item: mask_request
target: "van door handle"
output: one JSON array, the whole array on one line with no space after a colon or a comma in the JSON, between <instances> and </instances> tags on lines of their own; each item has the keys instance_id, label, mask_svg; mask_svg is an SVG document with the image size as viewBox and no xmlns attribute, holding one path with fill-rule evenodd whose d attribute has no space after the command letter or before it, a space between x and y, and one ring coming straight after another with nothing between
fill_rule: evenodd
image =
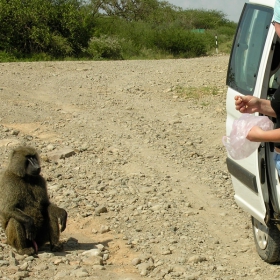
<instances>
[{"instance_id":1,"label":"van door handle","mask_svg":"<svg viewBox=\"0 0 280 280\"><path fill-rule=\"evenodd\" d=\"M260 177L260 181L262 185L263 184L265 183L266 163L264 158L262 158L260 162L260 175L259 173Z\"/></svg>"}]
</instances>

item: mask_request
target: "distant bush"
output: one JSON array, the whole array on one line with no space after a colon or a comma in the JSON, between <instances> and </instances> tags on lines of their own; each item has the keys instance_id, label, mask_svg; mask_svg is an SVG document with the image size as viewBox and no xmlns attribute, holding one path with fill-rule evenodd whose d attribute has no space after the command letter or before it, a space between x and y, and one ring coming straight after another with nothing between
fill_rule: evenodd
<instances>
[{"instance_id":1,"label":"distant bush","mask_svg":"<svg viewBox=\"0 0 280 280\"><path fill-rule=\"evenodd\" d=\"M98 38L96 37L91 38L87 51L88 55L94 59L110 59L114 60L118 59L122 59L121 51L122 51L121 45L116 37L109 37L105 35L103 35Z\"/></svg>"},{"instance_id":2,"label":"distant bush","mask_svg":"<svg viewBox=\"0 0 280 280\"><path fill-rule=\"evenodd\" d=\"M54 34L50 36L49 44L48 48L50 53L55 57L64 57L73 55L74 53L73 49L67 38L64 37L58 34Z\"/></svg>"},{"instance_id":3,"label":"distant bush","mask_svg":"<svg viewBox=\"0 0 280 280\"><path fill-rule=\"evenodd\" d=\"M13 54L9 53L5 52L7 51L0 51L0 62L12 62L17 60L16 56L14 56Z\"/></svg>"},{"instance_id":4,"label":"distant bush","mask_svg":"<svg viewBox=\"0 0 280 280\"><path fill-rule=\"evenodd\" d=\"M236 24L227 20L222 12L211 10L184 10L166 2L157 0L117 1L113 0L99 1L91 0L87 1L79 0L52 0L48 1L42 0L0 0L0 45L1 59L8 61L12 59L40 59L72 59L126 59L176 57L184 58L202 56L212 52L215 47L215 35L218 34L219 46L223 46L224 51L229 53L236 28ZM194 29L203 29L205 33L193 33Z\"/></svg>"},{"instance_id":5,"label":"distant bush","mask_svg":"<svg viewBox=\"0 0 280 280\"><path fill-rule=\"evenodd\" d=\"M141 21L128 22L125 19L113 17L110 18L106 17L99 17L95 22L95 30L94 34L98 36L102 34L112 35L133 42L133 47L144 47L149 48L154 47L154 38L156 30L152 27L150 23Z\"/></svg>"},{"instance_id":6,"label":"distant bush","mask_svg":"<svg viewBox=\"0 0 280 280\"><path fill-rule=\"evenodd\" d=\"M229 37L229 38L233 38L235 34L235 30L236 32L235 28L233 28L229 26L221 26L217 28L217 34L218 34Z\"/></svg>"},{"instance_id":7,"label":"distant bush","mask_svg":"<svg viewBox=\"0 0 280 280\"><path fill-rule=\"evenodd\" d=\"M206 43L204 39L204 34L199 34L193 33L189 31L180 30L176 28L172 28L168 29L158 30L156 37L155 42L158 48L168 52L176 56L180 56L186 58L200 56L205 55L207 51L207 47Z\"/></svg>"},{"instance_id":8,"label":"distant bush","mask_svg":"<svg viewBox=\"0 0 280 280\"><path fill-rule=\"evenodd\" d=\"M47 53L54 57L60 58L69 55L78 56L84 46L86 47L92 31L91 30L92 23L89 19L89 11L85 12L82 5L79 0L64 0L56 1L34 0L25 1L17 0L0 0L0 20L1 24L0 31L0 50L12 52L16 52L25 58L31 54L43 53Z\"/></svg>"}]
</instances>

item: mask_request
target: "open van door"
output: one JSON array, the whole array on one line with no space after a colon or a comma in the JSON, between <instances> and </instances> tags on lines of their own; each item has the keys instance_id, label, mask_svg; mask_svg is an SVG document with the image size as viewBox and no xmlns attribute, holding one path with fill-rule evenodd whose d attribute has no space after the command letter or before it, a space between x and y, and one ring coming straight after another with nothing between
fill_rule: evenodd
<instances>
[{"instance_id":1,"label":"open van door","mask_svg":"<svg viewBox=\"0 0 280 280\"><path fill-rule=\"evenodd\" d=\"M273 41L275 31L271 23L273 14L272 8L251 4L245 4L239 23L234 42L228 68L227 82L228 88L226 105L227 109L227 116L226 127L227 135L229 135L234 121L242 115L235 108L234 96L238 95L253 95L257 97L266 98L267 92L265 82L265 78L268 82L269 77L265 77L266 71L267 62L269 58ZM265 146L262 142L259 149L250 156L242 160L235 160L229 157L227 159L228 170L232 175L232 179L235 192L235 199L238 205L249 213L258 220L267 224L268 206L268 190L265 169Z\"/></svg>"},{"instance_id":2,"label":"open van door","mask_svg":"<svg viewBox=\"0 0 280 280\"><path fill-rule=\"evenodd\" d=\"M241 113L236 110L234 97L237 95L252 95L260 98L269 99L273 91L274 72L280 67L280 46L279 39L272 24L274 0L252 0L245 4L240 18L233 45L228 68L227 79L227 83L228 87L226 105L227 112L226 129L226 134L230 135L234 120L240 117ZM273 146L269 143L261 143L258 149L247 158L240 160L235 160L228 155L227 160L227 166L231 176L235 193L234 197L237 204L244 210L252 216L253 232L257 250L262 259L270 263L280 261L280 233L278 229L280 228L280 189L278 177L273 160Z\"/></svg>"}]
</instances>

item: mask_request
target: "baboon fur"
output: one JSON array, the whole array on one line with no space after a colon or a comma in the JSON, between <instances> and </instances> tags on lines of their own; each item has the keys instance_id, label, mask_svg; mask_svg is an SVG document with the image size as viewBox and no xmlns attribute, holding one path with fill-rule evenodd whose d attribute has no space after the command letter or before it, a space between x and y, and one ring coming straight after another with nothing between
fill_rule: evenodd
<instances>
[{"instance_id":1,"label":"baboon fur","mask_svg":"<svg viewBox=\"0 0 280 280\"><path fill-rule=\"evenodd\" d=\"M52 251L58 251L62 250L63 245L59 242L60 234L66 227L67 212L63 209L50 202L47 190L46 180L40 174L41 169L39 155L33 147L21 146L16 148L11 152L10 159L8 166L0 175L0 220L2 228L4 229L7 237L7 243L16 249L19 254L24 254L31 255L36 254L38 248L48 242Z\"/></svg>"}]
</instances>

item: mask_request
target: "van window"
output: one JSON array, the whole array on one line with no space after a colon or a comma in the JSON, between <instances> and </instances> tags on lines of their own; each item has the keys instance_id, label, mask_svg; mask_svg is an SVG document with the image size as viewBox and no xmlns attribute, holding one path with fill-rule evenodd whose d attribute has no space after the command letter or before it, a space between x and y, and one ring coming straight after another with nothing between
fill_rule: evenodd
<instances>
[{"instance_id":1,"label":"van window","mask_svg":"<svg viewBox=\"0 0 280 280\"><path fill-rule=\"evenodd\" d=\"M227 85L245 95L253 95L260 63L263 51L263 49L271 22L273 14L273 10L272 8L251 4L245 4L235 37L229 64L227 80Z\"/></svg>"}]
</instances>

